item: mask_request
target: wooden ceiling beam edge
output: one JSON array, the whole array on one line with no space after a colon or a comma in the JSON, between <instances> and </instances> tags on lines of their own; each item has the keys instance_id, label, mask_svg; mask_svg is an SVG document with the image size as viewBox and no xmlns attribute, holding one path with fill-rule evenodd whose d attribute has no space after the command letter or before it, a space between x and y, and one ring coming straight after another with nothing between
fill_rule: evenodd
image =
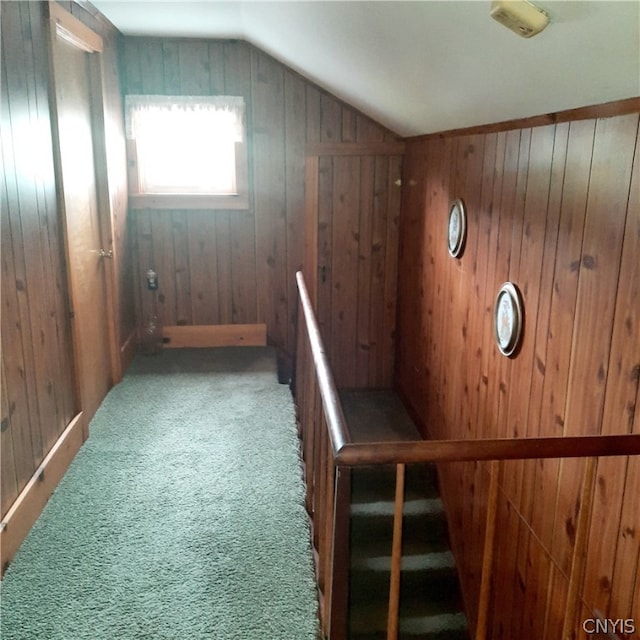
<instances>
[{"instance_id":1,"label":"wooden ceiling beam edge","mask_svg":"<svg viewBox=\"0 0 640 640\"><path fill-rule=\"evenodd\" d=\"M494 133L518 129L530 128L573 121L600 118L607 118L640 112L640 96L626 99L545 114L541 115L515 119L501 122L455 129L408 137L404 140L413 142L441 138Z\"/></svg>"}]
</instances>

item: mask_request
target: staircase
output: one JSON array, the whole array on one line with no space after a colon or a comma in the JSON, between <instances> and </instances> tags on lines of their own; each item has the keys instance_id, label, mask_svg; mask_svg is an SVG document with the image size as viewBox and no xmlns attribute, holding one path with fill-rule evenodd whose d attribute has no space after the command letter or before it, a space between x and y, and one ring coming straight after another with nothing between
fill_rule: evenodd
<instances>
[{"instance_id":1,"label":"staircase","mask_svg":"<svg viewBox=\"0 0 640 640\"><path fill-rule=\"evenodd\" d=\"M468 640L469 636L459 588L457 571L449 545L447 525L442 503L438 494L435 467L431 465L411 465L406 468L400 603L400 640ZM386 640L387 613L389 593L396 471L394 466L355 468L352 472L351 535L351 556L349 602L349 640ZM340 393L344 409L353 435L357 438L378 440L416 437L415 429L400 402L391 392L359 392Z\"/></svg>"}]
</instances>

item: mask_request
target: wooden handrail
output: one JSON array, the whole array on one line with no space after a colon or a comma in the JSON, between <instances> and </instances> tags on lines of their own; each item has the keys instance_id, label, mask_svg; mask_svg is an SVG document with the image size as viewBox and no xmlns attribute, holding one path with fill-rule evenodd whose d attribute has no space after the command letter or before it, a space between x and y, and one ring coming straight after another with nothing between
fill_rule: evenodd
<instances>
[{"instance_id":1,"label":"wooden handrail","mask_svg":"<svg viewBox=\"0 0 640 640\"><path fill-rule=\"evenodd\" d=\"M310 346L315 366L322 403L335 459L337 452L345 447L351 440L342 408L321 336L320 332L302 272L297 272L296 277L301 306L304 314Z\"/></svg>"},{"instance_id":2,"label":"wooden handrail","mask_svg":"<svg viewBox=\"0 0 640 640\"><path fill-rule=\"evenodd\" d=\"M627 434L623 435L544 437L489 439L442 440L393 441L346 444L335 453L335 465L360 466L385 464L495 460L535 459L542 458L567 458L601 456L640 455L640 434Z\"/></svg>"},{"instance_id":3,"label":"wooden handrail","mask_svg":"<svg viewBox=\"0 0 640 640\"><path fill-rule=\"evenodd\" d=\"M587 457L601 456L640 455L640 434L571 436L519 438L395 441L360 443L352 442L314 312L302 273L297 271L296 278L315 366L335 462L337 466L359 466L387 464L520 459Z\"/></svg>"}]
</instances>

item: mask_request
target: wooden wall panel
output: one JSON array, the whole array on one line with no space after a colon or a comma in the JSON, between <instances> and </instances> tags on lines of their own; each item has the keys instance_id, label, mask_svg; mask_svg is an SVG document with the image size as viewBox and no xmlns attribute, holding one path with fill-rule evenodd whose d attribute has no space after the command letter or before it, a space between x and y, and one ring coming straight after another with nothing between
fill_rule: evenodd
<instances>
[{"instance_id":1,"label":"wooden wall panel","mask_svg":"<svg viewBox=\"0 0 640 640\"><path fill-rule=\"evenodd\" d=\"M397 374L397 386L428 436L436 438L623 433L639 428L640 326L639 274L640 206L638 199L638 113L498 132L410 140L405 158L405 184L401 217ZM503 463L500 478L496 554L492 573L491 638L557 638L561 634L573 557L584 464L580 459ZM579 616L598 610L612 618L639 617L637 572L640 556L637 534L640 505L638 457L599 460L587 541L585 576L581 582ZM440 474L470 618L474 624L479 585L478 560L483 544L481 523L488 484L487 469L471 463L443 466ZM498 354L493 337L493 305L499 285L512 279L522 292L525 310L524 338L519 353L511 359ZM449 202L461 196L468 205L468 239L461 259L452 259L445 250Z\"/></svg>"},{"instance_id":2,"label":"wooden wall panel","mask_svg":"<svg viewBox=\"0 0 640 640\"><path fill-rule=\"evenodd\" d=\"M1 130L3 171L0 203L2 256L2 516L6 512L78 410L75 393L64 243L57 201L49 95L48 15L46 2L4 2L2 8L2 29ZM136 325L130 288L131 249L127 227L126 168L119 82L117 32L90 8L67 2L61 4L102 36L105 43L103 60L106 137L111 235L105 248L114 250L118 335L122 346ZM121 367L125 367L128 355L123 353Z\"/></svg>"},{"instance_id":3,"label":"wooden wall panel","mask_svg":"<svg viewBox=\"0 0 640 640\"><path fill-rule=\"evenodd\" d=\"M71 344L67 315L66 288L62 243L56 201L48 96L46 40L41 36L47 24L42 5L31 3L4 3L2 19L2 157L3 169L1 209L2 223L2 415L3 474L2 479L2 511L3 515L25 485L39 463L73 416L76 408L73 392Z\"/></svg>"},{"instance_id":4,"label":"wooden wall panel","mask_svg":"<svg viewBox=\"0 0 640 640\"><path fill-rule=\"evenodd\" d=\"M374 254L373 239L375 158L370 157L360 158L359 197L360 216L358 228L357 279L359 286L356 315L356 344L354 365L355 369L352 385L356 387L365 387L369 385L370 360L372 356L370 335L372 324L371 314L373 289L371 280L372 266Z\"/></svg>"},{"instance_id":5,"label":"wooden wall panel","mask_svg":"<svg viewBox=\"0 0 640 640\"><path fill-rule=\"evenodd\" d=\"M304 156L306 141L306 81L291 71L285 69L284 80L284 97L285 105L284 118L285 140L285 193L287 248L287 257L286 274L294 273L302 267L304 259L304 239L301 231L304 227L304 221L300 218L305 206L305 171ZM288 304L287 313L288 333L287 344L292 345L295 338L295 306ZM288 275L285 282L287 299L292 301L297 299L295 280Z\"/></svg>"},{"instance_id":6,"label":"wooden wall panel","mask_svg":"<svg viewBox=\"0 0 640 640\"><path fill-rule=\"evenodd\" d=\"M611 347L608 357L606 388L604 392L602 428L604 433L608 433L619 420L622 428L631 434L634 430L634 421L640 425L640 409L636 409L639 387L640 368L629 343L640 336L640 170L639 146L636 142L623 243L621 253L619 281L627 283L616 296L613 325L611 331ZM629 548L626 543L633 541L632 531L640 531L640 506L627 490L640 487L640 480L637 476L640 461L637 457L628 461L603 458L599 462L590 538L595 540L597 536L612 543L605 545L596 545L588 557L585 576L585 602L594 604L600 611L608 611L612 597L612 585L623 583L631 584L632 577L620 578L620 571L625 572L623 556L637 577L640 555L637 544ZM631 612L630 594L618 594L622 612Z\"/></svg>"},{"instance_id":7,"label":"wooden wall panel","mask_svg":"<svg viewBox=\"0 0 640 640\"><path fill-rule=\"evenodd\" d=\"M251 60L252 88L252 130L254 162L254 181L253 198L255 210L258 307L258 322L267 322L269 343L277 345L287 345L288 322L287 295L287 253L284 110L284 67L269 57L261 55L256 51L252 51Z\"/></svg>"},{"instance_id":8,"label":"wooden wall panel","mask_svg":"<svg viewBox=\"0 0 640 640\"><path fill-rule=\"evenodd\" d=\"M388 388L392 386L396 321L396 293L399 207L400 191L398 184L402 169L402 155L374 155L375 148L365 146L352 153L307 157L310 173L308 194L309 258L305 265L307 277L316 292L318 320L337 385L342 388Z\"/></svg>"},{"instance_id":9,"label":"wooden wall panel","mask_svg":"<svg viewBox=\"0 0 640 640\"><path fill-rule=\"evenodd\" d=\"M124 93L222 93L245 96L249 149L250 210L244 211L173 212L173 225L150 223L150 218L161 219L160 211L132 212L131 217L142 220L131 225L136 235L136 291L139 325L150 298L144 284L144 274L151 266L157 270L160 284L158 300L164 294L163 321L167 324L267 323L269 341L286 357L293 352L295 301L295 272L302 267L304 243L304 172L305 144L316 142L363 142L396 140L396 136L245 42L231 41L162 39L125 37L122 49L122 66ZM386 284L382 275L382 286L392 287L393 271L388 271ZM166 304L175 298L178 309L174 312ZM182 304L188 304L190 313L183 313ZM387 261L394 262L393 247Z\"/></svg>"},{"instance_id":10,"label":"wooden wall panel","mask_svg":"<svg viewBox=\"0 0 640 640\"><path fill-rule=\"evenodd\" d=\"M0 382L1 392L0 399L2 410L0 433L0 458L1 470L0 468L2 490L0 508L3 516L6 513L18 494L18 474L16 468L16 459L13 438L14 431L10 422L9 415L8 393L6 385L6 375L4 365L4 361L0 361L0 373L1 377Z\"/></svg>"},{"instance_id":11,"label":"wooden wall panel","mask_svg":"<svg viewBox=\"0 0 640 640\"><path fill-rule=\"evenodd\" d=\"M353 275L358 273L358 242L360 211L359 201L360 157L334 158L334 178L332 194L333 201L332 248L331 276L325 286L329 285L331 298L331 334L327 341L329 346L331 364L338 387L350 386L349 382L355 379L356 371L353 347L356 343L357 314L353 313L354 301L358 300L358 279Z\"/></svg>"},{"instance_id":12,"label":"wooden wall panel","mask_svg":"<svg viewBox=\"0 0 640 640\"><path fill-rule=\"evenodd\" d=\"M256 246L256 232L253 214L249 211L241 213L237 212L229 214L229 227L231 250L231 273L230 288L232 315L232 323L245 324L255 322L257 315ZM251 113L252 109L251 74L251 52L247 46L239 46L235 43L223 43L224 56L225 92L230 95L243 95L247 104L247 126L250 131L252 127ZM252 164L250 159L249 164L249 180L252 184ZM212 91L217 87L212 83ZM213 45L212 50L218 48Z\"/></svg>"}]
</instances>

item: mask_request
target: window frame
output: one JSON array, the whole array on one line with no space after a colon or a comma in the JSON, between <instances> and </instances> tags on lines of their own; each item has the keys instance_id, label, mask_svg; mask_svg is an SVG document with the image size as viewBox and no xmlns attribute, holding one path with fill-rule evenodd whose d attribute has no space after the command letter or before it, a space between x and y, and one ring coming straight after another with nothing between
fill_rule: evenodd
<instances>
[{"instance_id":1,"label":"window frame","mask_svg":"<svg viewBox=\"0 0 640 640\"><path fill-rule=\"evenodd\" d=\"M243 131L242 142L235 142L235 168L236 194L195 193L169 193L141 192L138 175L138 157L136 141L127 134L126 143L129 205L131 209L187 209L200 210L205 209L246 210L250 208L248 176L247 131L246 119L243 123ZM181 98L187 98L187 96L171 96L179 104Z\"/></svg>"}]
</instances>

